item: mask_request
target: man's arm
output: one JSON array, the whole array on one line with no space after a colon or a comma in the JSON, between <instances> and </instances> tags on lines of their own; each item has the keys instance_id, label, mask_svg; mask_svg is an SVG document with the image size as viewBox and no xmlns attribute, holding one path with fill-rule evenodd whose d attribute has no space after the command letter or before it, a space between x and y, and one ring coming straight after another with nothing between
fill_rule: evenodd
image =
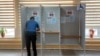
<instances>
[{"instance_id":1,"label":"man's arm","mask_svg":"<svg viewBox=\"0 0 100 56\"><path fill-rule=\"evenodd\" d=\"M37 25L37 31L40 31L40 28L38 22Z\"/></svg>"},{"instance_id":2,"label":"man's arm","mask_svg":"<svg viewBox=\"0 0 100 56\"><path fill-rule=\"evenodd\" d=\"M25 30L27 27L27 21L25 24Z\"/></svg>"}]
</instances>

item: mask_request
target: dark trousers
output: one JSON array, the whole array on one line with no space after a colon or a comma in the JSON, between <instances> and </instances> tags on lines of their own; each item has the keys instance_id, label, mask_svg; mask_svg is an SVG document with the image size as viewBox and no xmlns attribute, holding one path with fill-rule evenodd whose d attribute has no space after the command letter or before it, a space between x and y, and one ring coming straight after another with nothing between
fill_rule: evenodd
<instances>
[{"instance_id":1,"label":"dark trousers","mask_svg":"<svg viewBox=\"0 0 100 56\"><path fill-rule=\"evenodd\" d=\"M32 42L32 47L34 54L32 55L37 56L36 43L36 32L26 32L26 43L27 55L30 56L31 56L31 52L30 47Z\"/></svg>"}]
</instances>

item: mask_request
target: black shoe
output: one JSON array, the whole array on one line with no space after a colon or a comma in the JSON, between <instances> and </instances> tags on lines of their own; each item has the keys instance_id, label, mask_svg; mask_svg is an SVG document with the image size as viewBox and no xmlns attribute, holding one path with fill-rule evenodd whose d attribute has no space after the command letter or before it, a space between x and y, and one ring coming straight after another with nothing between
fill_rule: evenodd
<instances>
[{"instance_id":1,"label":"black shoe","mask_svg":"<svg viewBox=\"0 0 100 56\"><path fill-rule=\"evenodd\" d=\"M36 56L38 55L33 55Z\"/></svg>"},{"instance_id":2,"label":"black shoe","mask_svg":"<svg viewBox=\"0 0 100 56\"><path fill-rule=\"evenodd\" d=\"M27 54L27 56L32 56L29 54Z\"/></svg>"}]
</instances>

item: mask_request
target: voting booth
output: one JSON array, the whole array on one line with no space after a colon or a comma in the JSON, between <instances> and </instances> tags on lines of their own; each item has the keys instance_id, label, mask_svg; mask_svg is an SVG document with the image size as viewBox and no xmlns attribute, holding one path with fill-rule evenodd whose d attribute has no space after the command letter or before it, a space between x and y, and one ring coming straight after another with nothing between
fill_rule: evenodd
<instances>
[{"instance_id":1,"label":"voting booth","mask_svg":"<svg viewBox=\"0 0 100 56\"><path fill-rule=\"evenodd\" d=\"M80 10L80 6L74 5L76 6L70 6L54 5L35 5L31 7L28 7L23 5L22 7L21 5L21 21L22 37L22 49L26 48L25 47L25 24L27 20L29 20L30 17L33 16L35 17L35 21L37 21L38 22L40 27L40 31L37 32L37 49L41 49L38 51L42 54L39 55L43 55L43 54L45 51L45 49L59 49L60 52L62 48L63 49L85 49L85 8L82 7Z\"/></svg>"},{"instance_id":2,"label":"voting booth","mask_svg":"<svg viewBox=\"0 0 100 56\"><path fill-rule=\"evenodd\" d=\"M46 55L48 55L44 52L49 52L45 50L48 49L60 49L60 9L59 5L42 5L42 16L43 14L42 18L43 26L42 25L43 31L43 47L42 51L43 49L43 54ZM58 52L61 50L58 50L57 53L58 54L60 55L61 52ZM49 51L50 53L53 53L53 51ZM53 54L51 54L51 55L52 55Z\"/></svg>"},{"instance_id":3,"label":"voting booth","mask_svg":"<svg viewBox=\"0 0 100 56\"><path fill-rule=\"evenodd\" d=\"M69 48L74 49L79 49L84 48L85 40L85 7L84 9L80 9L76 6L69 6L71 7L67 6L63 6L59 9L61 9L60 14L61 12L61 19L60 17L61 21L60 19L61 23L61 27L60 25L61 29L61 47L66 49L67 48L71 49ZM70 47L71 46L73 47Z\"/></svg>"},{"instance_id":4,"label":"voting booth","mask_svg":"<svg viewBox=\"0 0 100 56\"><path fill-rule=\"evenodd\" d=\"M30 20L30 17L33 16L35 17L35 21L37 21L38 22L40 27L40 31L38 32L37 33L37 49L42 49L42 41L41 28L41 7L39 6L27 7L21 6L21 23L22 37L22 50L26 48L25 45L25 25L27 20ZM37 52L40 53L41 56L41 50L40 50Z\"/></svg>"}]
</instances>

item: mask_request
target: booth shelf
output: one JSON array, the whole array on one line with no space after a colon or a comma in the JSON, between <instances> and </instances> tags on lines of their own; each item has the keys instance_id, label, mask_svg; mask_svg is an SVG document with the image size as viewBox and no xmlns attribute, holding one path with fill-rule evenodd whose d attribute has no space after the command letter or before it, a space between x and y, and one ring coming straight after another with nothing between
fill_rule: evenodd
<instances>
[{"instance_id":1,"label":"booth shelf","mask_svg":"<svg viewBox=\"0 0 100 56\"><path fill-rule=\"evenodd\" d=\"M76 35L61 35L62 40L63 39L68 38L80 38L82 36Z\"/></svg>"},{"instance_id":2,"label":"booth shelf","mask_svg":"<svg viewBox=\"0 0 100 56\"><path fill-rule=\"evenodd\" d=\"M51 34L59 34L61 32L55 32L51 31L47 31L42 33Z\"/></svg>"}]
</instances>

